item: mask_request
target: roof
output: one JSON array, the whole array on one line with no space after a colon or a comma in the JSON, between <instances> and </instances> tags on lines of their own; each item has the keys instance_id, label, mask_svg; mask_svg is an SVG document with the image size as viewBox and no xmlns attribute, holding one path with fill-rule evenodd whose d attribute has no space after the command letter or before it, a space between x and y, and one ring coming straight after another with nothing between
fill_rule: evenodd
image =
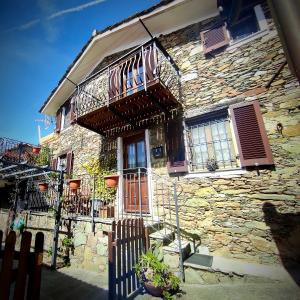
<instances>
[{"instance_id":1,"label":"roof","mask_svg":"<svg viewBox=\"0 0 300 300\"><path fill-rule=\"evenodd\" d=\"M196 4L200 7L201 5L205 5L209 7L209 8L205 13L209 12L210 13L217 10L217 1L207 0L164 0L149 8L135 14L123 20L105 28L102 30L94 31L90 38L83 47L74 60L69 66L55 88L51 92L47 99L43 104L39 111L43 113L48 113L45 108L49 103L54 95L63 84L64 81L67 76L72 70L79 63L80 59L84 57L85 52L87 51L89 47L93 46L93 42L101 36L106 35L104 34L112 35L112 31L120 26L120 28L126 24L126 26L130 26L130 21L133 21L134 19L141 18L154 12L155 11L159 11L159 9L166 9L171 5L179 5L183 3L192 3ZM74 90L74 85L72 85L72 90Z\"/></svg>"}]
</instances>

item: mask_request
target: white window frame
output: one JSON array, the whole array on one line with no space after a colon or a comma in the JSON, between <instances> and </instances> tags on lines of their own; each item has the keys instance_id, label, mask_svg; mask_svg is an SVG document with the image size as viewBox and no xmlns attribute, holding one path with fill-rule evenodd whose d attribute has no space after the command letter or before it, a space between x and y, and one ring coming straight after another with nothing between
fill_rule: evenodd
<instances>
[{"instance_id":1,"label":"white window frame","mask_svg":"<svg viewBox=\"0 0 300 300\"><path fill-rule=\"evenodd\" d=\"M61 120L61 125L60 132L63 132L69 129L69 127L70 129L72 124L68 124L70 125L67 127L65 127L66 110L66 107L64 106L62 107Z\"/></svg>"},{"instance_id":2,"label":"white window frame","mask_svg":"<svg viewBox=\"0 0 300 300\"><path fill-rule=\"evenodd\" d=\"M65 116L65 106L62 107L61 120L61 126L60 131L63 131L64 130Z\"/></svg>"},{"instance_id":3,"label":"white window frame","mask_svg":"<svg viewBox=\"0 0 300 300\"><path fill-rule=\"evenodd\" d=\"M259 28L259 31L258 31L240 39L233 41L231 37L230 31L227 29L228 34L230 38L230 43L226 50L231 50L249 42L256 39L261 37L269 33L269 26L268 26L266 18L261 5L259 4L253 7L258 24Z\"/></svg>"}]
</instances>

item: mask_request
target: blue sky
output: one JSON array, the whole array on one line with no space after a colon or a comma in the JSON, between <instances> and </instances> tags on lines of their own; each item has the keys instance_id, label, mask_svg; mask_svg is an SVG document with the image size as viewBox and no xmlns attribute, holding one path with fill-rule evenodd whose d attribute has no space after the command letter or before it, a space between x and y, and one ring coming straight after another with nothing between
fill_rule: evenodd
<instances>
[{"instance_id":1,"label":"blue sky","mask_svg":"<svg viewBox=\"0 0 300 300\"><path fill-rule=\"evenodd\" d=\"M2 0L0 14L0 137L7 137L38 144L37 120L44 117L37 112L43 103L83 46L90 37L94 29L100 30L159 2L159 0L129 0L125 1L109 0L14 0L6 1ZM43 136L50 131L45 129L41 122Z\"/></svg>"}]
</instances>

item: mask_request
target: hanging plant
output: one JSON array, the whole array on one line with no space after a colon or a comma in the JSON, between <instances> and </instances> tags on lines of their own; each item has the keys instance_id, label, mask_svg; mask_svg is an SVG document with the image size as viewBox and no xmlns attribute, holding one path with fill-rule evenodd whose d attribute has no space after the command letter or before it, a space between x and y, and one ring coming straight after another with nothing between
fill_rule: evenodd
<instances>
[{"instance_id":1,"label":"hanging plant","mask_svg":"<svg viewBox=\"0 0 300 300\"><path fill-rule=\"evenodd\" d=\"M212 172L218 169L219 168L217 162L214 158L209 158L211 159L208 159L206 163L206 167L208 170Z\"/></svg>"}]
</instances>

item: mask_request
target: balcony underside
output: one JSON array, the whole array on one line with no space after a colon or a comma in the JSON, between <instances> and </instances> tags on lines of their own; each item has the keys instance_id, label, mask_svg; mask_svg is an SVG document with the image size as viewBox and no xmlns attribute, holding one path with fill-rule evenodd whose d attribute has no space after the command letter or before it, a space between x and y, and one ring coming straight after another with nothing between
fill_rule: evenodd
<instances>
[{"instance_id":1,"label":"balcony underside","mask_svg":"<svg viewBox=\"0 0 300 300\"><path fill-rule=\"evenodd\" d=\"M142 90L135 92L131 95L126 96L98 109L78 118L77 123L82 126L100 134L106 136L113 136L127 131L144 128L156 123L159 118L167 118L172 115L170 112L181 105L168 89L157 79L153 84L147 87L147 91Z\"/></svg>"}]
</instances>

